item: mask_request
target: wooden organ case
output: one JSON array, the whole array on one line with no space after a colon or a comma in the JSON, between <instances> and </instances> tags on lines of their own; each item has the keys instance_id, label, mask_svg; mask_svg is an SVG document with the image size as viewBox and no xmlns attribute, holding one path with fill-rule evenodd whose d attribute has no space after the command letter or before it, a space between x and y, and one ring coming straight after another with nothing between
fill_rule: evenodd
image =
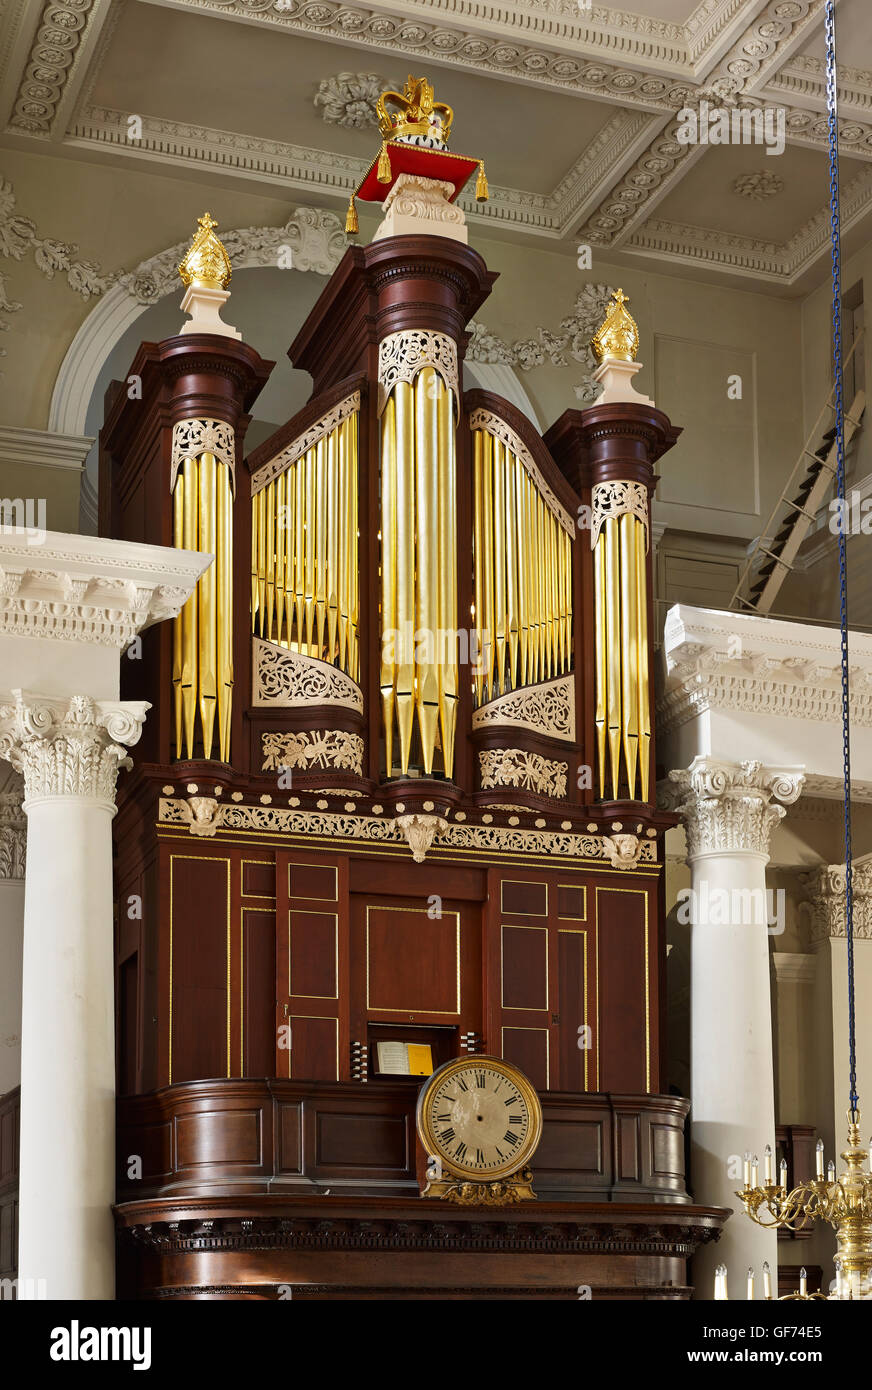
<instances>
[{"instance_id":1,"label":"wooden organ case","mask_svg":"<svg viewBox=\"0 0 872 1390\"><path fill-rule=\"evenodd\" d=\"M504 398L461 386L466 327L495 281L477 251L449 237L406 233L348 249L288 352L314 382L308 405L245 458L246 414L273 366L232 336L194 331L141 347L129 371L142 379L141 400L110 390L101 440L101 530L118 537L209 550L216 559L179 618L146 634L141 659L124 662L127 694L153 702L133 770L121 781L116 825L119 1291L139 1298L367 1298L576 1298L583 1284L597 1297L688 1297L687 1260L699 1243L716 1237L724 1213L692 1206L684 1180L685 1100L664 1094L663 835L672 818L655 809L651 692L651 570L647 508L656 462L679 432L654 406L613 402L565 412L544 437ZM419 1078L385 1064L401 1044L427 1049L433 1066L468 1052L514 1061L540 1092L545 1128L534 1162L535 1201L508 1207L461 1207L419 1196L423 1162L413 1126Z\"/></svg>"}]
</instances>

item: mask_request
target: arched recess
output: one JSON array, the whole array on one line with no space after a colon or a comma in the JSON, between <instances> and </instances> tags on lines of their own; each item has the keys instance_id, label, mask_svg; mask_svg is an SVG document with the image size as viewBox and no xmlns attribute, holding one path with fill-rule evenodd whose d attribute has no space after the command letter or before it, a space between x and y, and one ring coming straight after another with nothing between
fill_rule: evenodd
<instances>
[{"instance_id":1,"label":"arched recess","mask_svg":"<svg viewBox=\"0 0 872 1390\"><path fill-rule=\"evenodd\" d=\"M330 276L348 246L341 221L327 210L299 207L282 227L250 227L221 234L233 266L231 296L222 316L267 358L274 358L277 366L256 405L246 444L251 448L303 405L309 393L309 376L291 369L285 349L321 291L317 278ZM49 413L49 429L55 433L96 437L103 419L103 395L111 379L123 379L140 341L157 341L178 331L185 319L178 306L182 293L177 267L189 244L184 242L154 256L117 280L96 304L73 338L56 378ZM464 382L500 394L518 407L539 428L535 409L511 366L471 361L464 366ZM96 531L98 472L98 450L93 445L82 476L80 527L85 532ZM305 273L288 280L288 270Z\"/></svg>"}]
</instances>

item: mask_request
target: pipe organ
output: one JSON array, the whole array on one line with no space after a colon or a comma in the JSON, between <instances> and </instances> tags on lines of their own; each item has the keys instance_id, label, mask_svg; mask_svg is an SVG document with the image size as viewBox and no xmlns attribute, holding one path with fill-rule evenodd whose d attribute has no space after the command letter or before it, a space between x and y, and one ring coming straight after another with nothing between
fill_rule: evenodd
<instances>
[{"instance_id":1,"label":"pipe organ","mask_svg":"<svg viewBox=\"0 0 872 1390\"><path fill-rule=\"evenodd\" d=\"M288 352L313 381L311 401L246 456L244 427L272 365L215 320L216 273L205 275L211 329L193 325L136 355L143 400L110 391L101 439L101 529L126 538L208 550L216 557L171 633L152 628L121 692L155 706L120 794L116 831L118 902L141 901L140 917L117 913L119 1152L144 1155L138 1180L119 1167L117 1212L123 1288L129 1296L274 1297L280 1283L341 1296L405 1296L421 1282L437 1297L457 1279L453 1252L463 1250L469 1297L590 1283L595 1292L617 1278L646 1297L685 1287L687 1250L723 1217L690 1207L683 1174L685 1101L665 1094L663 834L675 818L653 805L649 508L656 462L678 433L650 401L607 385L600 402L564 412L544 436L508 399L463 383L467 329L496 279L472 247L453 197L479 161L444 156L439 143L406 145L385 113L385 150L357 194L386 203L385 223L370 245L347 247ZM527 1198L482 1236L485 1211L421 1195L428 1159L415 1142L415 1103L422 1076L464 1054L496 1056L520 1069L542 1099L543 1127ZM431 127L433 89L409 79L416 137ZM422 177L420 222L398 234L399 201ZM624 1274L605 1266L596 1225L623 1203L608 1245ZM223 266L204 219L200 253ZM545 1211L551 1237L532 1236Z\"/></svg>"}]
</instances>

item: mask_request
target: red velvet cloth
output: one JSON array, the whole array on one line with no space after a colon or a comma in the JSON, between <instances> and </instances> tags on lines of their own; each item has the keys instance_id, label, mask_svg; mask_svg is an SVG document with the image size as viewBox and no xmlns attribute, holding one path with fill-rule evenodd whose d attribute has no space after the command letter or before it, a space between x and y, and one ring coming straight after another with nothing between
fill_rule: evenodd
<instances>
[{"instance_id":1,"label":"red velvet cloth","mask_svg":"<svg viewBox=\"0 0 872 1390\"><path fill-rule=\"evenodd\" d=\"M355 196L363 201L383 202L401 172L452 183L455 190L448 201L454 202L471 175L478 168L479 160L429 148L401 143L387 142L387 149L391 166L391 182L385 183L379 182L377 176L379 157L374 159Z\"/></svg>"}]
</instances>

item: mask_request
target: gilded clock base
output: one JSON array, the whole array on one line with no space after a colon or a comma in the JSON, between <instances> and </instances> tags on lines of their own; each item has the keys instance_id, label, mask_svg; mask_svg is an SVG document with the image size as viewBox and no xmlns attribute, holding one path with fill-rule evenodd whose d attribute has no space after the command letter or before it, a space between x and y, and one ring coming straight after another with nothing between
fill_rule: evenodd
<instances>
[{"instance_id":1,"label":"gilded clock base","mask_svg":"<svg viewBox=\"0 0 872 1390\"><path fill-rule=\"evenodd\" d=\"M428 1181L422 1195L445 1200L466 1206L482 1205L491 1206L503 1206L523 1201L536 1200L538 1195L532 1190L532 1170L524 1167L520 1172L504 1179L480 1182L445 1177Z\"/></svg>"}]
</instances>

